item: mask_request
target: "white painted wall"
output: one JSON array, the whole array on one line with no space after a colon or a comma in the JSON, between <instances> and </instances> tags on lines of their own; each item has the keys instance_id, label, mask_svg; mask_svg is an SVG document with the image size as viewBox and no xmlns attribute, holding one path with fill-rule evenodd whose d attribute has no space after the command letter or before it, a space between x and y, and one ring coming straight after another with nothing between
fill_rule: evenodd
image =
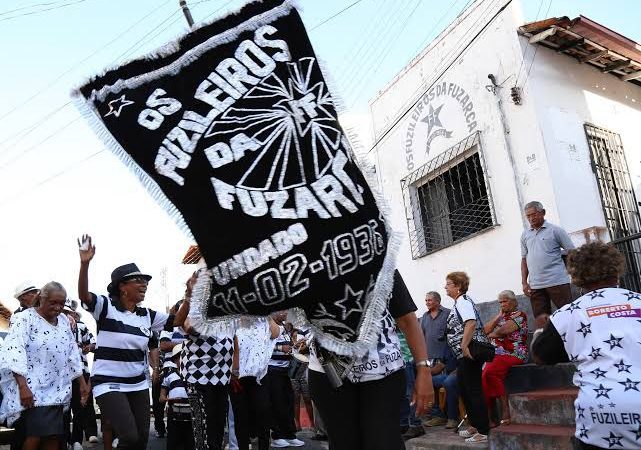
<instances>
[{"instance_id":1,"label":"white painted wall","mask_svg":"<svg viewBox=\"0 0 641 450\"><path fill-rule=\"evenodd\" d=\"M524 23L518 2L512 2L485 31L441 77L437 77L479 29L505 2L478 0L384 89L370 104L375 139L382 136L401 114L434 83L460 86L471 98L477 130L481 131L489 185L493 197L498 226L475 237L415 260L412 259L400 180L414 170L467 136L470 130L465 118L468 113L456 99L436 93L425 102L420 101L392 130L373 151L380 187L392 210L392 226L406 236L398 260L398 266L421 312L425 307L422 300L426 291L437 290L444 296L443 284L446 274L454 270L465 270L471 277L470 294L478 301L494 301L498 292L506 288L521 293L519 238L524 226L516 188L520 186L522 204L536 199L546 206L548 220L560 224L570 232L604 224L596 185L590 168L583 122L588 121L621 133L628 153L638 152L641 132L639 106L641 95L636 87L574 62L571 58L540 48L523 91L524 103L518 106L511 103L509 90L521 69L518 85L522 86L535 48L518 35L517 28ZM439 118L444 129L451 132L451 137L439 136L431 141L429 155L424 151L429 127L420 120L429 112L430 105L435 109L441 106ZM496 96L486 89L490 72L500 82L506 81L497 94L502 98L509 132L506 138L500 119ZM629 155L634 184L641 184L641 162ZM506 140L511 142L514 164L509 161Z\"/></svg>"},{"instance_id":2,"label":"white painted wall","mask_svg":"<svg viewBox=\"0 0 641 450\"><path fill-rule=\"evenodd\" d=\"M597 184L591 169L589 149L583 126L587 122L620 134L622 139L634 187L641 184L641 87L620 80L615 76L603 73L591 66L579 63L573 59L545 48L539 48L530 78L531 90L529 94L533 98L545 144L561 225L571 232L595 226L606 226Z\"/></svg>"}]
</instances>

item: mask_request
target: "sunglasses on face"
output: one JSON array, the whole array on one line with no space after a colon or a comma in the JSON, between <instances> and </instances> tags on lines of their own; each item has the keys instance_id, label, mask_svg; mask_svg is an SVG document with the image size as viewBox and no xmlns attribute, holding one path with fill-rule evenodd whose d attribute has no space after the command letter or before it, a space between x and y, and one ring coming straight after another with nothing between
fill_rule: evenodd
<instances>
[{"instance_id":1,"label":"sunglasses on face","mask_svg":"<svg viewBox=\"0 0 641 450\"><path fill-rule=\"evenodd\" d=\"M133 282L139 284L148 284L148 280L142 277L131 277L133 278L129 278L123 281L123 283L128 283Z\"/></svg>"}]
</instances>

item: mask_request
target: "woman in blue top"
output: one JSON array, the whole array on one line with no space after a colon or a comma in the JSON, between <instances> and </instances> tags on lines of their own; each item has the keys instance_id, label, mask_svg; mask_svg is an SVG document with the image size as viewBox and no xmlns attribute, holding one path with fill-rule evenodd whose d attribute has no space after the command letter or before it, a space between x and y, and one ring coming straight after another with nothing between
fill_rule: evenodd
<instances>
[{"instance_id":1,"label":"woman in blue top","mask_svg":"<svg viewBox=\"0 0 641 450\"><path fill-rule=\"evenodd\" d=\"M94 294L88 291L88 267L96 252L90 237L85 235L79 244L80 264L78 294L86 309L92 313L97 323L97 343L91 377L94 394L102 412L119 438L119 449L145 450L147 445L150 416L148 359L147 354L149 342L153 332L170 331L175 326L181 326L189 313L189 300L184 301L175 316L138 306L144 300L150 276L143 273L132 263L117 267L111 274L111 283L107 286L108 296Z\"/></svg>"}]
</instances>

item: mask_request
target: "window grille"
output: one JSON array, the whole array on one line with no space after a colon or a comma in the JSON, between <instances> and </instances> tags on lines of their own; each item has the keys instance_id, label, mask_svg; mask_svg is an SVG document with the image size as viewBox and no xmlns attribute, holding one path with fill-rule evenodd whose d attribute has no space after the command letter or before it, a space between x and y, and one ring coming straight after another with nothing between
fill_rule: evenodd
<instances>
[{"instance_id":1,"label":"window grille","mask_svg":"<svg viewBox=\"0 0 641 450\"><path fill-rule=\"evenodd\" d=\"M641 221L638 206L629 171L620 135L610 131L591 124L585 124L584 126L590 150L592 169L598 185L607 227L614 245L622 252L626 260L626 271L622 278L621 283L624 287L638 292L641 291Z\"/></svg>"},{"instance_id":2,"label":"window grille","mask_svg":"<svg viewBox=\"0 0 641 450\"><path fill-rule=\"evenodd\" d=\"M478 131L437 156L401 180L412 255L416 259L471 237L484 230L493 227L496 223L491 194L486 178L485 166Z\"/></svg>"}]
</instances>

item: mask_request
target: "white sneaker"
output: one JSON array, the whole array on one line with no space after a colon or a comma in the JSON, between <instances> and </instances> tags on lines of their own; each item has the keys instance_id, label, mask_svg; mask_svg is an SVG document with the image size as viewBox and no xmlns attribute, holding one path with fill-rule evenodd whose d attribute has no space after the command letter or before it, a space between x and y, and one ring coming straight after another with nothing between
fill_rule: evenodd
<instances>
[{"instance_id":1,"label":"white sneaker","mask_svg":"<svg viewBox=\"0 0 641 450\"><path fill-rule=\"evenodd\" d=\"M119 443L119 439L118 438L114 438L116 439L113 439L112 444L112 448L117 448Z\"/></svg>"},{"instance_id":2,"label":"white sneaker","mask_svg":"<svg viewBox=\"0 0 641 450\"><path fill-rule=\"evenodd\" d=\"M82 445L78 442L74 442L76 443L73 443L72 450L83 450L83 449Z\"/></svg>"},{"instance_id":3,"label":"white sneaker","mask_svg":"<svg viewBox=\"0 0 641 450\"><path fill-rule=\"evenodd\" d=\"M290 446L290 444L287 440L283 439L276 439L271 441L271 447L278 448L285 448Z\"/></svg>"},{"instance_id":4,"label":"white sneaker","mask_svg":"<svg viewBox=\"0 0 641 450\"><path fill-rule=\"evenodd\" d=\"M97 436L90 436L88 440L89 443L98 443L99 441Z\"/></svg>"},{"instance_id":5,"label":"white sneaker","mask_svg":"<svg viewBox=\"0 0 641 450\"><path fill-rule=\"evenodd\" d=\"M294 439L290 439L286 440L290 446L295 447L300 447L305 445L305 442L299 439L295 438Z\"/></svg>"}]
</instances>

